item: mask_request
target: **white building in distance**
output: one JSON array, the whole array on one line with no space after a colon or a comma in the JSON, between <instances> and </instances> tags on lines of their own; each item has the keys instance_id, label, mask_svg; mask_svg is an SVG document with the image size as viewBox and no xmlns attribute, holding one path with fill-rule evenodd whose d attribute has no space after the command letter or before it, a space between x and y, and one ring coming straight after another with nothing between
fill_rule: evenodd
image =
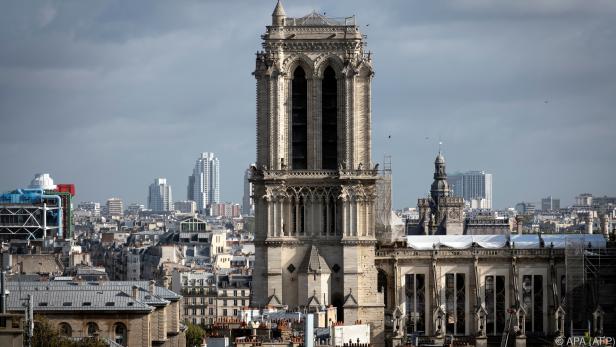
<instances>
[{"instance_id":1,"label":"white building in distance","mask_svg":"<svg viewBox=\"0 0 616 347\"><path fill-rule=\"evenodd\" d=\"M204 152L196 162L193 172L193 175L189 177L189 190L193 191L192 198L189 195L189 200L193 200L196 202L198 211L205 211L208 205L220 202L220 194L219 171L220 165L219 160L214 153Z\"/></svg>"},{"instance_id":2,"label":"white building in distance","mask_svg":"<svg viewBox=\"0 0 616 347\"><path fill-rule=\"evenodd\" d=\"M253 192L253 185L250 181L251 172L251 168L249 168L245 171L244 180L244 188L242 204L242 212L241 210L242 215L254 215L254 203L252 198ZM255 165L254 162L251 167Z\"/></svg>"},{"instance_id":3,"label":"white building in distance","mask_svg":"<svg viewBox=\"0 0 616 347\"><path fill-rule=\"evenodd\" d=\"M449 186L453 189L454 196L463 197L465 201L478 208L492 209L492 174L481 171L468 171L463 173L457 173L449 175L447 179Z\"/></svg>"},{"instance_id":4,"label":"white building in distance","mask_svg":"<svg viewBox=\"0 0 616 347\"><path fill-rule=\"evenodd\" d=\"M118 217L123 216L123 201L119 198L111 198L109 199L108 199L106 204L107 208L106 211L108 216L113 217Z\"/></svg>"},{"instance_id":5,"label":"white building in distance","mask_svg":"<svg viewBox=\"0 0 616 347\"><path fill-rule=\"evenodd\" d=\"M169 211L173 210L172 193L171 186L167 182L166 178L155 178L154 183L149 186L148 203L148 209L157 212Z\"/></svg>"}]
</instances>

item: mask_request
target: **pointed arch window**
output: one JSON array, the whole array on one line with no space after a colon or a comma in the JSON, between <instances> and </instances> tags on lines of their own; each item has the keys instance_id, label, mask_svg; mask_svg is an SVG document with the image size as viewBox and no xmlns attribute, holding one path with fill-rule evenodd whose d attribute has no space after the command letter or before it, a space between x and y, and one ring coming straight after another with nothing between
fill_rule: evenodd
<instances>
[{"instance_id":1,"label":"pointed arch window","mask_svg":"<svg viewBox=\"0 0 616 347\"><path fill-rule=\"evenodd\" d=\"M298 66L294 71L292 83L292 118L291 116L292 130L291 138L292 140L291 152L292 160L292 169L307 169L307 82L304 69Z\"/></svg>"},{"instance_id":2,"label":"pointed arch window","mask_svg":"<svg viewBox=\"0 0 616 347\"><path fill-rule=\"evenodd\" d=\"M337 82L335 73L330 65L325 69L322 84L322 169L335 170L337 167L338 158L337 151Z\"/></svg>"}]
</instances>

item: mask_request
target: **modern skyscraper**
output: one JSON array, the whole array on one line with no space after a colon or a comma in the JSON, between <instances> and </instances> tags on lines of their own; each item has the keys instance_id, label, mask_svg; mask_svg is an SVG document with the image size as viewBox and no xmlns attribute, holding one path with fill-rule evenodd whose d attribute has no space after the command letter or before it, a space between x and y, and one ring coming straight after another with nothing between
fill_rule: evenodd
<instances>
[{"instance_id":1,"label":"modern skyscraper","mask_svg":"<svg viewBox=\"0 0 616 347\"><path fill-rule=\"evenodd\" d=\"M219 160L214 153L204 152L196 162L193 172L193 174L189 179L189 183L188 188L192 185L193 199L190 199L190 193L189 196L189 200L194 200L197 205L197 209L202 212L206 210L208 205L220 202L219 166L220 168Z\"/></svg>"},{"instance_id":2,"label":"modern skyscraper","mask_svg":"<svg viewBox=\"0 0 616 347\"><path fill-rule=\"evenodd\" d=\"M242 215L254 215L254 203L252 198L253 192L253 185L250 181L251 172L251 168L250 168L245 171L244 180L244 190L242 204ZM251 164L252 168L255 164Z\"/></svg>"},{"instance_id":3,"label":"modern skyscraper","mask_svg":"<svg viewBox=\"0 0 616 347\"><path fill-rule=\"evenodd\" d=\"M187 196L187 200L190 201L195 201L194 194L194 177L195 176L191 175L188 177Z\"/></svg>"},{"instance_id":4,"label":"modern skyscraper","mask_svg":"<svg viewBox=\"0 0 616 347\"><path fill-rule=\"evenodd\" d=\"M454 196L463 197L465 201L470 202L474 200L478 200L485 199L485 203L480 204L491 210L492 206L492 174L481 171L469 171L462 173L457 173L449 175L447 179L450 187L452 187L453 193Z\"/></svg>"},{"instance_id":5,"label":"modern skyscraper","mask_svg":"<svg viewBox=\"0 0 616 347\"><path fill-rule=\"evenodd\" d=\"M542 211L555 211L560 209L560 199L552 198L554 197L550 196L541 200L541 207Z\"/></svg>"},{"instance_id":6,"label":"modern skyscraper","mask_svg":"<svg viewBox=\"0 0 616 347\"><path fill-rule=\"evenodd\" d=\"M118 217L123 216L123 202L121 199L117 198L111 198L107 200L107 215L111 217Z\"/></svg>"},{"instance_id":7,"label":"modern skyscraper","mask_svg":"<svg viewBox=\"0 0 616 347\"><path fill-rule=\"evenodd\" d=\"M169 211L173 210L172 193L171 186L167 182L166 178L155 178L154 183L149 186L148 203L148 209L157 212L162 212Z\"/></svg>"},{"instance_id":8,"label":"modern skyscraper","mask_svg":"<svg viewBox=\"0 0 616 347\"><path fill-rule=\"evenodd\" d=\"M350 324L360 321L370 325L371 343L376 346L383 346L384 295L377 290L377 270L375 266L375 249L376 243L374 209L376 194L377 171L371 167L371 83L373 72L370 54L364 51L365 43L354 17L336 19L314 12L300 18L287 17L279 1L272 15L272 22L262 37L264 51L257 53L254 75L257 81L257 161L253 174L255 210L255 266L253 274L253 306L267 305L310 308L331 305L338 307L339 318Z\"/></svg>"}]
</instances>

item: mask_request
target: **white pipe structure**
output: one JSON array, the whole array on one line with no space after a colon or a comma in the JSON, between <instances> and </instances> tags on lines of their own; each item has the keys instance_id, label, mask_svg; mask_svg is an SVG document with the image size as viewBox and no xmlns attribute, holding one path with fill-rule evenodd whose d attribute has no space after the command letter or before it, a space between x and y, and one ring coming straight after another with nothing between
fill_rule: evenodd
<instances>
[{"instance_id":1,"label":"white pipe structure","mask_svg":"<svg viewBox=\"0 0 616 347\"><path fill-rule=\"evenodd\" d=\"M314 347L314 318L313 314L309 314L311 313L305 315L304 326L304 347Z\"/></svg>"}]
</instances>

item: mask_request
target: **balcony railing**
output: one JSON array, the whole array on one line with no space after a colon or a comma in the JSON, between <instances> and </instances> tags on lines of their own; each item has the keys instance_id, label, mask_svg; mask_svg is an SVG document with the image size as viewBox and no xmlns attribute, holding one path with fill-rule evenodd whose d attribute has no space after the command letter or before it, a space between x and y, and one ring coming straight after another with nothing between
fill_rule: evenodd
<instances>
[{"instance_id":1,"label":"balcony railing","mask_svg":"<svg viewBox=\"0 0 616 347\"><path fill-rule=\"evenodd\" d=\"M468 257L471 258L475 256L484 257L511 257L515 256L530 257L547 257L551 254L554 256L564 256L564 249L552 249L548 248L530 249L513 249L509 248L495 249L474 248L464 249L445 249L441 248L434 250L395 249L383 249L376 251L376 258L389 258L393 257L404 258L431 258L434 251L437 257L450 258Z\"/></svg>"},{"instance_id":2,"label":"balcony railing","mask_svg":"<svg viewBox=\"0 0 616 347\"><path fill-rule=\"evenodd\" d=\"M333 178L356 177L372 177L377 176L379 170L371 169L341 170L309 170L265 170L261 171L263 178L267 179L282 178L292 178L296 177L301 178ZM258 172L256 176L259 176Z\"/></svg>"}]
</instances>

